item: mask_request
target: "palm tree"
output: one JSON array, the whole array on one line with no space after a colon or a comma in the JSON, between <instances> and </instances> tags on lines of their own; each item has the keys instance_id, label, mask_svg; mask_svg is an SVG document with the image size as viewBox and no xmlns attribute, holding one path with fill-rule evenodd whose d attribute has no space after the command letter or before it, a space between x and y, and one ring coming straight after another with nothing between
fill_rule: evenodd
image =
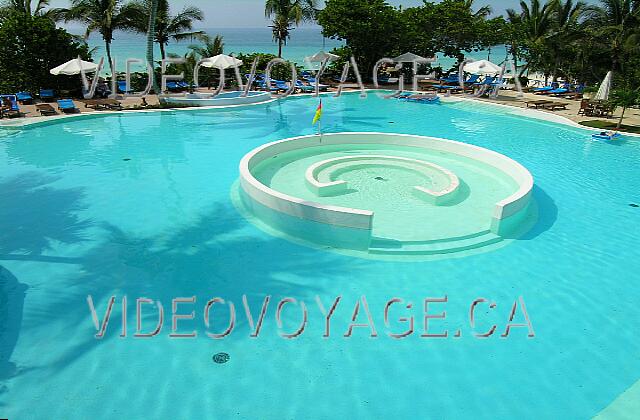
<instances>
[{"instance_id":1,"label":"palm tree","mask_svg":"<svg viewBox=\"0 0 640 420\"><path fill-rule=\"evenodd\" d=\"M521 76L529 66L541 67L548 71L548 53L549 49L548 40L553 27L553 16L556 8L557 0L549 0L544 5L538 0L531 0L530 6L525 0L520 0L520 6L521 10L519 14L512 9L507 10L508 16L513 16L515 21L515 16L519 16L517 21L520 25L527 48L530 52L530 56L528 62L521 71Z\"/></svg>"},{"instance_id":2,"label":"palm tree","mask_svg":"<svg viewBox=\"0 0 640 420\"><path fill-rule=\"evenodd\" d=\"M202 44L195 44L188 47L191 51L186 60L193 58L193 61L196 62L200 59L216 56L223 53L224 47L223 37L219 35L212 37L205 35L200 39ZM204 77L201 76L200 81L204 80L204 81L210 89L215 78L210 71L205 73Z\"/></svg>"},{"instance_id":3,"label":"palm tree","mask_svg":"<svg viewBox=\"0 0 640 420\"><path fill-rule=\"evenodd\" d=\"M35 4L34 8L31 0L10 0L4 4L0 13L4 14L10 11L25 12L27 15L48 17L57 22L63 19L60 12L65 9L55 8L48 8L51 0L38 0Z\"/></svg>"},{"instance_id":4,"label":"palm tree","mask_svg":"<svg viewBox=\"0 0 640 420\"><path fill-rule=\"evenodd\" d=\"M640 2L637 0L600 0L601 6L595 8L595 12L593 18L593 24L597 28L596 33L602 36L607 43L610 51L611 63L611 70L616 71L621 70L629 46L637 47L638 26L640 25Z\"/></svg>"},{"instance_id":5,"label":"palm tree","mask_svg":"<svg viewBox=\"0 0 640 420\"><path fill-rule=\"evenodd\" d=\"M136 29L142 33L148 32L149 26L149 18L152 14L152 6L156 5L156 16L154 24L153 39L159 45L162 60L166 58L166 47L170 40L179 41L204 36L204 31L193 31L193 22L204 20L204 14L199 8L192 6L185 7L182 11L175 15L171 15L170 7L168 0L139 0L131 3L131 7L137 10Z\"/></svg>"},{"instance_id":6,"label":"palm tree","mask_svg":"<svg viewBox=\"0 0 640 420\"><path fill-rule=\"evenodd\" d=\"M610 101L614 106L618 106L622 107L622 112L616 126L616 129L620 129L626 109L633 106L638 104L640 101L640 89L638 88L634 89L629 86L625 86L625 87L618 89L612 91Z\"/></svg>"},{"instance_id":7,"label":"palm tree","mask_svg":"<svg viewBox=\"0 0 640 420\"><path fill-rule=\"evenodd\" d=\"M65 21L76 21L86 24L85 40L94 32L99 32L105 43L106 52L112 76L115 77L115 68L114 70L111 54L111 44L114 38L113 35L116 30L130 30L134 28L133 21L136 14L129 4L123 5L120 0L72 0L70 9L64 10L64 17Z\"/></svg>"},{"instance_id":8,"label":"palm tree","mask_svg":"<svg viewBox=\"0 0 640 420\"><path fill-rule=\"evenodd\" d=\"M154 57L154 46L155 22L156 22L159 0L151 0L149 12L148 24L147 29L147 54L146 52L147 64L153 69ZM160 89L158 85L157 80L154 75L154 71L148 76L154 80L152 81L154 92L159 93Z\"/></svg>"},{"instance_id":9,"label":"palm tree","mask_svg":"<svg viewBox=\"0 0 640 420\"><path fill-rule=\"evenodd\" d=\"M223 37L219 35L212 37L208 35L203 35L200 39L203 44L191 45L188 48L201 58L212 57L223 53L224 47Z\"/></svg>"},{"instance_id":10,"label":"palm tree","mask_svg":"<svg viewBox=\"0 0 640 420\"><path fill-rule=\"evenodd\" d=\"M318 0L266 0L265 7L265 16L272 19L272 24L271 26L274 40L278 42L278 57L282 58L282 48L287 42L290 36L290 31L296 26L306 21L314 21L317 12L316 5Z\"/></svg>"},{"instance_id":11,"label":"palm tree","mask_svg":"<svg viewBox=\"0 0 640 420\"><path fill-rule=\"evenodd\" d=\"M464 0L465 6L470 12L474 18L485 19L492 13L492 10L490 6L485 6L481 7L475 12L473 12L474 2L474 0Z\"/></svg>"},{"instance_id":12,"label":"palm tree","mask_svg":"<svg viewBox=\"0 0 640 420\"><path fill-rule=\"evenodd\" d=\"M584 19L592 9L586 3L579 1L568 0L564 3L560 0L555 3L555 10L552 16L552 32L548 38L548 44L552 52L553 60L552 67L553 82L557 79L557 73L563 57L567 58L567 46L581 37L584 33L581 29Z\"/></svg>"},{"instance_id":13,"label":"palm tree","mask_svg":"<svg viewBox=\"0 0 640 420\"><path fill-rule=\"evenodd\" d=\"M513 9L507 9L506 12L507 13L506 20L508 23L506 30L507 35L506 39L509 51L513 58L514 68L517 69L518 65L519 52L521 45L523 24L521 15Z\"/></svg>"}]
</instances>

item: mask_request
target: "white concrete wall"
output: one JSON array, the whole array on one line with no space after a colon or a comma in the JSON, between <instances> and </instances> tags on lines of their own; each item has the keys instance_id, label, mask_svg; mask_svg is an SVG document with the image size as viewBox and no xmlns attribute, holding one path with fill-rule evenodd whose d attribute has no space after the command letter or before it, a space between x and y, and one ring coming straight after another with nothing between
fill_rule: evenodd
<instances>
[{"instance_id":1,"label":"white concrete wall","mask_svg":"<svg viewBox=\"0 0 640 420\"><path fill-rule=\"evenodd\" d=\"M250 198L274 210L293 216L318 222L352 228L372 230L373 212L336 206L330 206L304 200L278 192L261 183L253 176L252 171L258 164L279 154L293 150L324 145L351 144L382 144L415 147L448 152L479 161L494 167L512 177L520 187L515 193L496 204L491 225L499 232L500 221L525 209L529 203L533 186L533 178L527 169L514 160L496 152L476 146L454 141L429 137L386 133L366 132L364 133L341 133L306 136L282 140L264 145L245 155L240 163L240 179L242 188Z\"/></svg>"}]
</instances>

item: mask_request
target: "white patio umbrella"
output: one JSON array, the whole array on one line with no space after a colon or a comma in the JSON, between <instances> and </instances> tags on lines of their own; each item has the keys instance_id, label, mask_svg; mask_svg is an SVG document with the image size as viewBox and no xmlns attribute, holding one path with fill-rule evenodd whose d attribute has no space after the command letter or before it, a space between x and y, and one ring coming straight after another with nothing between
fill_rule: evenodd
<instances>
[{"instance_id":1,"label":"white patio umbrella","mask_svg":"<svg viewBox=\"0 0 640 420\"><path fill-rule=\"evenodd\" d=\"M328 59L329 62L337 60L339 57L337 55L320 50L320 51L313 55L305 58L309 61L312 62L322 62Z\"/></svg>"},{"instance_id":2,"label":"white patio umbrella","mask_svg":"<svg viewBox=\"0 0 640 420\"><path fill-rule=\"evenodd\" d=\"M54 75L72 75L79 74L83 70L86 72L93 72L97 69L98 65L95 63L84 61L78 58L70 60L50 70L50 73Z\"/></svg>"},{"instance_id":3,"label":"white patio umbrella","mask_svg":"<svg viewBox=\"0 0 640 420\"><path fill-rule=\"evenodd\" d=\"M228 55L222 54L212 57L203 59L202 66L212 68L225 69L238 67L244 63L240 60Z\"/></svg>"},{"instance_id":4,"label":"white patio umbrella","mask_svg":"<svg viewBox=\"0 0 640 420\"><path fill-rule=\"evenodd\" d=\"M606 75L597 92L594 98L592 99L599 100L604 100L604 101L608 100L611 86L612 74L610 70Z\"/></svg>"},{"instance_id":5,"label":"white patio umbrella","mask_svg":"<svg viewBox=\"0 0 640 420\"><path fill-rule=\"evenodd\" d=\"M393 59L394 61L400 63L419 62L423 63L432 62L436 62L436 57L432 57L426 58L410 52L408 52L394 58Z\"/></svg>"},{"instance_id":6,"label":"white patio umbrella","mask_svg":"<svg viewBox=\"0 0 640 420\"><path fill-rule=\"evenodd\" d=\"M465 64L467 65L463 66L463 70L468 73L475 74L496 74L501 72L502 68L499 66L487 60L480 60Z\"/></svg>"}]
</instances>

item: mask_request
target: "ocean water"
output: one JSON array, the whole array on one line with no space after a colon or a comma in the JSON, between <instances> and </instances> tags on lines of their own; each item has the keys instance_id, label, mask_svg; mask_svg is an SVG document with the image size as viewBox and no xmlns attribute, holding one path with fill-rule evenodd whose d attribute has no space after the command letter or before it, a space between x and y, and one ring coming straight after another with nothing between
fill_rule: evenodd
<instances>
[{"instance_id":1,"label":"ocean water","mask_svg":"<svg viewBox=\"0 0 640 420\"><path fill-rule=\"evenodd\" d=\"M324 132L363 131L393 132L447 138L489 148L515 159L529 169L535 180L534 198L540 211L536 225L524 236L498 249L470 256L429 261L367 260L298 244L259 229L235 209L231 197L242 156L266 142L317 132L311 123L318 101L311 97L296 97L244 108L143 113L102 113L24 129L0 130L0 416L11 419L102 419L125 418L251 419L420 418L453 419L587 419L605 410L630 419L638 416L623 403L639 400L640 354L638 303L640 296L640 212L639 177L640 141L624 136L616 143L593 141L588 130L517 116L502 108L473 103L429 105L348 94L338 98L324 97ZM165 324L154 338L136 338L136 299L144 297L163 303ZM216 303L208 326L203 315L208 300L218 296L235 304L236 324L227 338L211 339L206 333L223 333L229 322L229 306ZM286 304L278 328L276 303L286 296L305 303L308 314L304 332L295 340L280 337L301 327L302 305ZM171 338L172 298L195 298L195 303L178 304L177 313L195 317L178 320L178 333L197 332L197 338ZM87 298L90 294L101 322L111 297L116 297L104 338L98 339ZM242 304L244 294L255 322L266 296L271 296L258 338L249 337L253 329ZM158 308L144 303L141 314L141 332L154 331ZM518 304L513 322L525 325L523 301L535 335L520 325L503 338L514 302ZM325 338L325 317L316 302L317 295L325 312L340 295ZM489 302L479 303L473 327L469 320L470 306L479 297ZM350 338L346 337L358 301L357 323L377 327L354 327ZM385 325L385 304L395 296L404 302L392 306ZM425 298L441 299L426 306L429 314L446 316L425 321ZM412 319L414 333L401 340L390 336L407 330ZM494 326L497 332L486 338L475 337ZM431 334L449 333L446 338L421 337L427 331ZM127 295L127 313L122 312L122 298ZM123 319L128 330L121 338Z\"/></svg>"},{"instance_id":2,"label":"ocean water","mask_svg":"<svg viewBox=\"0 0 640 420\"><path fill-rule=\"evenodd\" d=\"M212 36L219 34L223 36L225 45L224 50L225 54L262 52L277 55L278 47L272 36L270 28L225 28L203 29ZM323 37L320 28L314 27L301 27L293 30L291 38L283 49L283 57L305 67L305 57L312 55L322 49L326 51L342 46L344 42ZM129 58L145 59L146 49L146 36L139 34L124 32L117 32L114 37L112 45L112 55L116 61L118 71L125 71L125 60ZM88 41L90 48L96 48L93 57L96 62L105 54L104 43L98 34L94 33L90 37ZM189 51L188 46L196 41L171 41L167 48L167 52L182 56ZM446 68L452 66L456 60L439 55L439 64ZM496 47L492 56L498 62L504 60L504 47ZM468 54L470 58L479 59L487 59L489 51L481 51ZM159 49L156 45L154 58L159 59L160 55ZM83 32L70 30L78 34Z\"/></svg>"},{"instance_id":3,"label":"ocean water","mask_svg":"<svg viewBox=\"0 0 640 420\"><path fill-rule=\"evenodd\" d=\"M204 29L210 36L222 35L224 39L224 50L225 54L238 53L248 53L259 52L277 55L278 45L274 42L270 28L226 28ZM340 42L323 37L319 28L300 27L293 30L290 39L283 48L283 57L304 66L304 58L313 54L322 49L329 51L343 44ZM124 71L124 61L128 58L137 58L144 59L146 52L146 35L124 32L118 32L114 37L112 48L112 55L117 61L117 68ZM186 40L181 42L171 41L167 48L167 53L174 53L182 56L189 51L188 46L198 42ZM97 48L94 58L96 61L105 54L104 49L104 44L98 34L92 34L88 41L90 48ZM153 57L160 60L160 52L157 46Z\"/></svg>"}]
</instances>

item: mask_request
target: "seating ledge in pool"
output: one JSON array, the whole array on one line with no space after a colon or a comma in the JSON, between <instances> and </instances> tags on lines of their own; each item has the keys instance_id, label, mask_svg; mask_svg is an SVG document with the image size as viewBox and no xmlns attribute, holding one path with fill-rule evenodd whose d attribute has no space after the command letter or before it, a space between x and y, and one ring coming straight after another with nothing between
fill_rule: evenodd
<instances>
[{"instance_id":1,"label":"seating ledge in pool","mask_svg":"<svg viewBox=\"0 0 640 420\"><path fill-rule=\"evenodd\" d=\"M533 185L533 178L529 171L517 162L499 153L477 146L450 140L420 136L372 132L349 132L306 136L286 139L266 144L253 150L243 157L240 163L240 182L241 188L248 198L275 211L306 220L352 229L372 230L374 213L370 210L349 208L324 204L295 197L275 190L259 181L252 172L257 165L266 160L283 153L315 146L348 144L365 145L390 145L414 147L455 154L478 161L491 166L511 177L519 187L514 193L495 204L489 230L495 234L502 235L512 230L522 218L530 202Z\"/></svg>"}]
</instances>

